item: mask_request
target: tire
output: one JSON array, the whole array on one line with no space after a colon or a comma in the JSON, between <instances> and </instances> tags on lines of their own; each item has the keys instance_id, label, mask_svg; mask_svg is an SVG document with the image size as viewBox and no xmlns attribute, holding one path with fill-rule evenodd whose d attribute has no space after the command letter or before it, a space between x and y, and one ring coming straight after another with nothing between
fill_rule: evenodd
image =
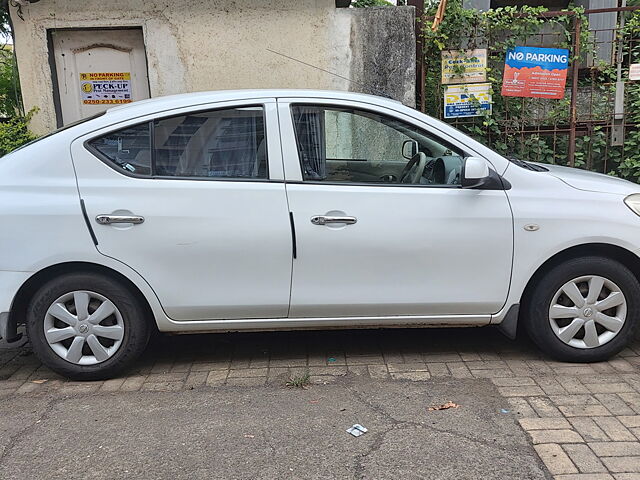
<instances>
[{"instance_id":1,"label":"tire","mask_svg":"<svg viewBox=\"0 0 640 480\"><path fill-rule=\"evenodd\" d=\"M92 273L72 273L55 278L43 285L33 296L28 310L26 322L27 332L35 354L50 369L73 380L101 380L111 378L131 365L144 351L148 342L151 329L143 307L137 297L120 283L108 277ZM78 315L78 311L87 313Z\"/></svg>"},{"instance_id":2,"label":"tire","mask_svg":"<svg viewBox=\"0 0 640 480\"><path fill-rule=\"evenodd\" d=\"M623 350L633 336L638 324L640 315L640 284L634 274L621 263L607 258L594 256L573 259L552 268L537 283L526 301L523 310L526 316L523 320L528 334L535 344L543 351L555 359L572 362L596 362L606 360ZM585 302L581 308L571 298L580 301L571 285L576 285ZM601 281L605 281L595 302L590 299L589 291L597 291ZM608 309L603 307L619 302L621 297L624 302ZM609 327L613 326L612 331L605 327L600 322L605 320ZM618 320L624 317L624 323L614 322L609 319ZM573 331L581 325L573 337ZM565 328L578 319L570 328ZM597 303L608 299L608 303ZM575 311L580 313L574 318Z\"/></svg>"}]
</instances>

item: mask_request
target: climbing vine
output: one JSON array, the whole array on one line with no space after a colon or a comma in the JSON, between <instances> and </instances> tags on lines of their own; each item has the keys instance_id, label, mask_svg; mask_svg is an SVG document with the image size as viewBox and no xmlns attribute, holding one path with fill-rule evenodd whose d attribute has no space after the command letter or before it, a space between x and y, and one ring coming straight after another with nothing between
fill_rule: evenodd
<instances>
[{"instance_id":1,"label":"climbing vine","mask_svg":"<svg viewBox=\"0 0 640 480\"><path fill-rule=\"evenodd\" d=\"M500 95L506 50L517 45L544 46L570 49L570 62L579 61L581 65L577 101L577 120L581 133L587 128L588 134L577 134L574 161L576 166L618 175L636 181L640 181L640 83L626 82L625 129L624 145L612 146L610 139L617 74L616 66L598 59L597 44L588 27L588 20L582 8L570 7L568 15L552 15L545 7L514 6L492 9L484 12L463 8L461 0L449 0L443 21L436 30L432 32L430 19L435 14L436 4L427 10L422 20L422 29L426 75L425 84L425 113L443 118L443 88L441 84L441 51L446 50L467 50L484 47L488 50L487 81L491 83L492 112L483 111L482 116L451 120L454 125L503 154L516 156L524 160L563 164L567 163L569 123L571 92L567 87L564 98L559 100L513 97L504 97ZM627 13L625 26L617 30L612 45L621 45L624 60L622 78L628 78L628 63L640 63L640 11ZM580 20L581 28L579 37L580 55L576 58L573 46L574 20L577 16Z\"/></svg>"}]
</instances>

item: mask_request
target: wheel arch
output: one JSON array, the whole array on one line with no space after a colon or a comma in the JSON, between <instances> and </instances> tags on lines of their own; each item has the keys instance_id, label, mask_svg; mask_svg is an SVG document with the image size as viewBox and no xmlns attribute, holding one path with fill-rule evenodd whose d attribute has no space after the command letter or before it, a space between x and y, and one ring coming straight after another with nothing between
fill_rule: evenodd
<instances>
[{"instance_id":1,"label":"wheel arch","mask_svg":"<svg viewBox=\"0 0 640 480\"><path fill-rule=\"evenodd\" d=\"M527 283L520 298L521 312L525 311L525 306L535 287L547 272L559 265L571 259L589 256L597 256L617 261L621 263L630 269L636 278L640 281L640 258L632 252L622 247L616 245L604 243L589 243L570 247L555 254L538 267Z\"/></svg>"},{"instance_id":2,"label":"wheel arch","mask_svg":"<svg viewBox=\"0 0 640 480\"><path fill-rule=\"evenodd\" d=\"M106 266L89 262L65 262L49 266L37 272L28 279L19 289L14 297L9 314L8 322L15 328L18 324L23 324L29 303L38 289L48 281L58 276L63 274L83 272L100 274L111 278L119 282L132 291L140 303L145 312L145 316L147 321L153 324L153 328L157 328L157 324L153 310L147 298L136 284L120 272Z\"/></svg>"}]
</instances>

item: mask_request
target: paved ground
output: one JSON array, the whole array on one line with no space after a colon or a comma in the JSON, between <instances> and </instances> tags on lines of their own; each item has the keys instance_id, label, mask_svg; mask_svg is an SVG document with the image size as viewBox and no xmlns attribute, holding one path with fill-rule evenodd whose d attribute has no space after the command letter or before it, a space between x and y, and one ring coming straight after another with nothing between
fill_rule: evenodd
<instances>
[{"instance_id":1,"label":"paved ground","mask_svg":"<svg viewBox=\"0 0 640 480\"><path fill-rule=\"evenodd\" d=\"M0 353L0 478L201 478L550 478L561 480L640 480L640 340L610 362L586 365L557 363L544 358L525 340L511 342L492 329L452 329L267 333L187 336L158 338L136 369L119 379L92 383L66 382L40 365L26 346ZM307 389L286 388L284 384L309 372L312 385ZM354 422L370 427L370 433L355 439L343 431ZM449 400L460 404L461 408L430 412L426 408Z\"/></svg>"}]
</instances>

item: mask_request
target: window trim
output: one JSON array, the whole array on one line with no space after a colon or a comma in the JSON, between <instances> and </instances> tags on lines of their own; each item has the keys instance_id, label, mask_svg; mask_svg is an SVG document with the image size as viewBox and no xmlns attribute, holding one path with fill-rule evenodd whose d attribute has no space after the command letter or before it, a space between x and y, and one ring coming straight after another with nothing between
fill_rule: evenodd
<instances>
[{"instance_id":1,"label":"window trim","mask_svg":"<svg viewBox=\"0 0 640 480\"><path fill-rule=\"evenodd\" d=\"M154 117L144 121L118 128L110 129L87 139L82 142L83 147L95 157L114 171L118 173L131 178L149 180L181 180L204 181L217 181L273 183L284 183L284 180L274 180L270 178L269 152L267 112L266 104L246 104L214 108L206 108L160 117ZM155 134L154 122L176 117L218 111L230 110L257 107L262 108L264 128L264 140L268 143L265 151L266 173L266 178L245 177L200 177L182 176L154 175L156 163ZM106 155L101 152L90 143L93 141L121 130L137 127L145 123L149 125L150 159L151 174L147 175L137 174L120 168Z\"/></svg>"},{"instance_id":2,"label":"window trim","mask_svg":"<svg viewBox=\"0 0 640 480\"><path fill-rule=\"evenodd\" d=\"M342 182L330 181L304 180L304 170L300 156L298 136L293 109L300 106L322 108L326 110L345 110L360 111L375 115L390 118L399 122L411 125L420 130L425 132L426 135L434 137L437 141L441 141L460 151L460 146L453 145L450 141L442 140L441 137L425 130L425 129L405 120L402 120L394 116L364 107L347 105L342 106L338 104L329 103L297 102L292 102L288 104L290 117L295 141L295 148L298 158L298 167L303 180L285 181L289 184L306 184L319 185L342 186L354 186L358 187L369 186L397 187L432 188L463 189L462 185L434 184L411 184L380 182ZM466 150L461 150L464 155L463 160L470 156Z\"/></svg>"}]
</instances>

